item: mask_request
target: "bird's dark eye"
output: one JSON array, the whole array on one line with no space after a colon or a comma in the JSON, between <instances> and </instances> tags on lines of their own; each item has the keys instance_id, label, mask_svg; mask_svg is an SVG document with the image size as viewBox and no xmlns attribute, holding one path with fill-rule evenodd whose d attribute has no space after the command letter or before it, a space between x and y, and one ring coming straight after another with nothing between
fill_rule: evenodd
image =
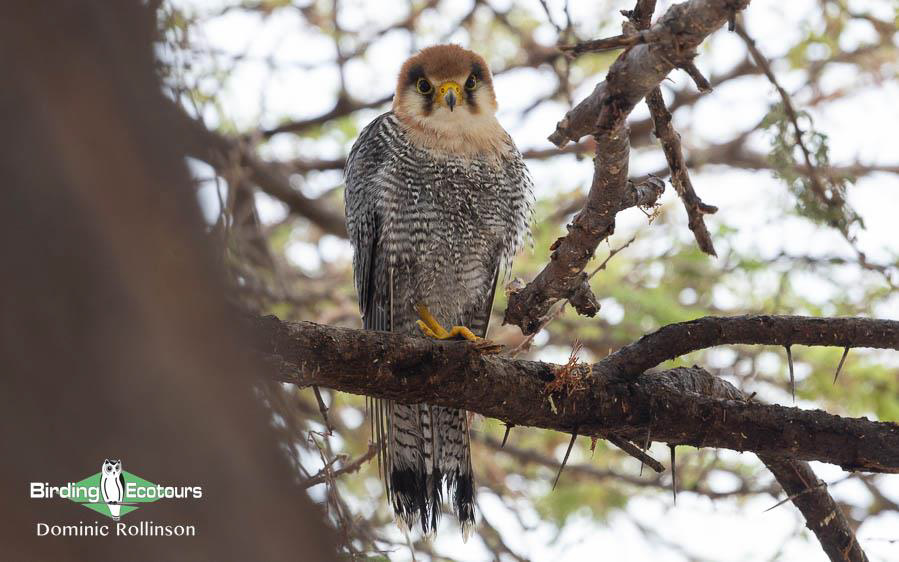
<instances>
[{"instance_id":1,"label":"bird's dark eye","mask_svg":"<svg viewBox=\"0 0 899 562\"><path fill-rule=\"evenodd\" d=\"M468 78L465 83L465 88L470 91L474 90L477 86L477 81L476 77L472 74Z\"/></svg>"},{"instance_id":2,"label":"bird's dark eye","mask_svg":"<svg viewBox=\"0 0 899 562\"><path fill-rule=\"evenodd\" d=\"M419 78L416 83L416 88L419 93L425 95L430 94L433 89L431 83L427 80L423 78Z\"/></svg>"}]
</instances>

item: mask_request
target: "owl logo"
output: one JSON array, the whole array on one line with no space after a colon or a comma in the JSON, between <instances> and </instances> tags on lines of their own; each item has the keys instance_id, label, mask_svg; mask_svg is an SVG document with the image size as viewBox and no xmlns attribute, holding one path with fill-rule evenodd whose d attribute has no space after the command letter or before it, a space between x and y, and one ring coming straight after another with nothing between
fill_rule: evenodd
<instances>
[{"instance_id":1,"label":"owl logo","mask_svg":"<svg viewBox=\"0 0 899 562\"><path fill-rule=\"evenodd\" d=\"M104 500L107 505L113 520L118 521L120 518L121 505L124 498L125 483L122 473L122 464L121 460L104 459L101 469L101 490Z\"/></svg>"}]
</instances>

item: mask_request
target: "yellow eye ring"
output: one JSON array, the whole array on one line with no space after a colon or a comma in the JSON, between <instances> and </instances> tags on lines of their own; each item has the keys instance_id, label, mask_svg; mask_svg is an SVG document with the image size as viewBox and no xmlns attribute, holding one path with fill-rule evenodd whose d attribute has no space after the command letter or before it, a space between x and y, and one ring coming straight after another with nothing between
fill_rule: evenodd
<instances>
[{"instance_id":1,"label":"yellow eye ring","mask_svg":"<svg viewBox=\"0 0 899 562\"><path fill-rule=\"evenodd\" d=\"M418 93L425 95L432 93L433 88L429 81L424 78L419 78L416 83L416 89Z\"/></svg>"},{"instance_id":2,"label":"yellow eye ring","mask_svg":"<svg viewBox=\"0 0 899 562\"><path fill-rule=\"evenodd\" d=\"M474 90L477 86L478 82L476 77L474 75L470 75L466 81L465 84L465 89L469 91L470 91Z\"/></svg>"}]
</instances>

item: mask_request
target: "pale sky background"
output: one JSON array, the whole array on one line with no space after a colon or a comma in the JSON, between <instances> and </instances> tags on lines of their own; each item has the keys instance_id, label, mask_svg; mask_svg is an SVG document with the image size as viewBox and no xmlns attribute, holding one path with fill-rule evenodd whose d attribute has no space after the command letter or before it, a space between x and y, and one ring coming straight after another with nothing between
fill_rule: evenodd
<instances>
[{"instance_id":1,"label":"pale sky background","mask_svg":"<svg viewBox=\"0 0 899 562\"><path fill-rule=\"evenodd\" d=\"M195 46L222 54L247 54L247 59L223 86L200 83L218 94L223 114L241 130L276 125L279 119L312 117L331 109L338 86L335 68L310 68L335 57L331 40L303 27L298 16L286 10L266 20L237 11L209 22L194 39ZM790 504L765 512L775 502L768 498L711 500L684 493L675 507L668 496L655 495L633 499L626 508L630 516L698 556L719 561L770 560L784 541L804 528L800 513ZM740 232L731 241L741 250L755 249L768 258L780 253L853 257L852 251L837 233L798 218L783 218L771 208L792 200L783 183L769 173L709 168L691 174L698 194L721 209L707 220L712 233L721 221ZM855 84L855 71L846 65L830 65L822 80L825 90L849 86L854 92L812 114L816 129L829 135L832 164L899 163L899 84L895 78L878 85ZM679 552L649 544L625 516L614 514L606 527L585 516L548 547L556 528L538 522L537 514L522 510L537 530L525 532L494 496L480 494L480 507L513 549L536 560L684 560ZM676 112L674 126L690 125L684 149L722 141L755 124L779 98L764 76L753 76L732 81L703 97L693 108ZM550 147L546 137L568 108L562 103L545 103L521 120L519 110L553 86L551 71L526 69L500 75L495 82L501 121L521 149ZM849 191L848 200L864 219L867 229L859 234L860 248L874 261L894 261L899 254L899 175L872 174L862 178ZM811 0L753 0L743 22L763 53L776 60L805 30L821 22L818 2ZM378 99L392 92L397 72L410 48L407 33L389 33L376 42L363 61L349 65L346 76L350 90L361 100ZM538 195L589 186L593 163L567 156L529 164ZM407 0L345 0L340 22L345 29L382 28L406 16ZM570 0L571 12L582 38L618 33L621 17L602 22L598 19L632 6L633 2ZM871 560L899 561L899 545L882 539L899 539L899 516L892 514L868 518L857 535ZM426 31L416 38L416 47L426 46L449 34L450 41L478 50L464 32L447 28L470 9L470 0L441 1L439 14L422 18ZM696 63L706 76L722 73L743 59L742 39L721 29L704 44ZM280 135L262 152L267 158L338 157L348 149L333 138L299 143L290 135ZM813 274L799 276L796 288L824 305L838 291L850 291L859 278L858 267L841 268L829 282ZM478 539L463 545L455 526L446 523L436 544L459 560L489 559ZM789 541L779 560L827 560L815 539ZM647 229L645 216L635 209L620 214L613 246L627 240L634 231ZM778 77L800 108L810 92L799 90L803 77L780 62L773 64ZM298 241L289 247L288 258L298 266L316 270L322 258L307 242ZM850 8L892 20L899 5L890 0L849 1ZM313 196L342 183L340 171L311 174L302 191ZM874 39L873 27L856 21L841 40L847 49ZM348 260L352 252L347 242L326 236L320 247L328 260ZM664 163L661 153L633 153L631 175L646 173ZM829 487L836 500L867 497L868 493L858 482L848 481ZM657 255L672 242L645 235L626 251ZM281 203L259 196L264 220L278 220L286 212ZM176 0L175 5L207 14L222 3L214 0ZM718 305L736 304L750 287L735 287L715 295ZM812 463L819 477L831 484L845 475L838 467ZM880 318L899 319L899 294L875 311ZM206 214L215 217L218 202L210 184L200 195ZM899 502L899 476L893 475L882 490ZM518 0L514 3L545 19L538 0ZM751 136L751 146L767 153L770 144L762 132ZM554 44L555 30L545 23L536 36L546 44ZM621 308L605 301L601 313L612 321ZM725 474L711 484L725 490L733 484ZM670 77L680 86L690 81L685 74L676 70ZM677 203L675 191L668 186L662 202ZM560 22L562 1L547 0ZM593 87L591 82L573 94L580 101ZM380 112L360 112L360 127ZM218 114L210 109L204 117L211 126L218 122ZM199 163L194 167L200 177L211 177L209 169ZM692 238L682 212L680 236ZM883 353L883 360L899 366L898 354ZM280 64L275 73L262 61L269 56ZM659 0L656 15L664 12L673 2ZM649 114L641 103L633 116L639 119ZM720 256L726 252L728 242L715 240ZM504 9L510 0L489 0L491 4ZM396 560L409 560L409 551L397 551ZM654 456L667 459L667 450L659 447ZM528 485L550 486L549 480ZM725 459L738 453L721 451ZM763 397L783 402L784 396ZM550 351L547 360L559 360Z\"/></svg>"}]
</instances>

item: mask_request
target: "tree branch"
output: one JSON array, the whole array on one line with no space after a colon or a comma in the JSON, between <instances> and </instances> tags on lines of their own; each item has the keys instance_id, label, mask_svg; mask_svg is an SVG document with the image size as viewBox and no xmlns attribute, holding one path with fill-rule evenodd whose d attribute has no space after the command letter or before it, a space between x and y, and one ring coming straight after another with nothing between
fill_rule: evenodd
<instances>
[{"instance_id":1,"label":"tree branch","mask_svg":"<svg viewBox=\"0 0 899 562\"><path fill-rule=\"evenodd\" d=\"M325 232L343 237L347 237L345 222L341 212L333 208L325 202L307 197L291 184L288 176L274 165L261 160L246 146L239 141L210 130L200 121L190 116L180 107L172 102L171 109L174 121L182 132L189 155L206 162L224 176L242 168L247 170L248 179L264 192L286 204L293 213L306 218Z\"/></svg>"},{"instance_id":2,"label":"tree branch","mask_svg":"<svg viewBox=\"0 0 899 562\"><path fill-rule=\"evenodd\" d=\"M758 455L781 485L792 502L802 512L806 522L806 527L815 534L828 558L834 562L867 562L867 557L859 544L846 516L830 495L825 484L818 479L808 463L765 455Z\"/></svg>"},{"instance_id":3,"label":"tree branch","mask_svg":"<svg viewBox=\"0 0 899 562\"><path fill-rule=\"evenodd\" d=\"M667 477L662 474L655 474L647 477L624 471L620 472L609 468L601 468L589 462L566 465L565 470L566 477L589 478L599 482L609 480L614 480L637 487L652 488L668 491L671 485L663 480ZM532 449L519 448L509 444L502 446L500 441L484 433L472 432L471 438L473 442L481 444L492 451L513 458L518 465L534 464L548 468L554 473L559 470L560 464L556 459ZM724 491L718 491L707 487L704 483L694 481L694 484L683 491L714 499L720 499L737 496L742 497L757 494L770 494L775 497L778 491L776 484L760 487L750 487L744 480L735 488Z\"/></svg>"},{"instance_id":4,"label":"tree branch","mask_svg":"<svg viewBox=\"0 0 899 562\"><path fill-rule=\"evenodd\" d=\"M859 318L818 318L794 316L748 315L732 317L705 317L690 321L668 325L618 350L597 363L594 370L613 377L633 378L665 361L693 351L721 345L740 344L829 346L845 348L864 347L899 350L899 321Z\"/></svg>"},{"instance_id":5,"label":"tree branch","mask_svg":"<svg viewBox=\"0 0 899 562\"><path fill-rule=\"evenodd\" d=\"M622 207L622 196L626 191L627 168L629 153L628 131L625 120L636 104L658 85L670 70L693 60L695 47L732 16L734 11L748 5L748 0L693 0L671 7L661 19L644 34L653 39L651 44L636 44L620 55L608 72L606 80L598 85L590 96L568 112L549 139L559 147L588 133L595 134L596 152L594 179L584 207L568 227L569 234L553 243L551 259L535 279L522 289L510 293L504 323L518 325L526 336L539 330L545 316L556 301L566 298L581 315L594 316L599 308L583 270L600 242L614 232L615 216ZM700 214L698 224L692 212L691 225L705 251L713 252L710 237L701 237L703 226ZM684 182L676 184L684 195L688 210L701 208L697 196L690 200ZM714 207L704 206L705 212L710 212Z\"/></svg>"},{"instance_id":6,"label":"tree branch","mask_svg":"<svg viewBox=\"0 0 899 562\"><path fill-rule=\"evenodd\" d=\"M769 469L805 517L807 527L815 533L824 551L833 562L842 561L865 562L867 558L846 518L807 463L790 459L761 455L761 459ZM671 175L671 181L683 202L688 214L690 228L702 250L711 255L716 255L712 241L703 219L704 214L713 213L718 209L704 204L695 193L687 169L679 136L671 124L671 113L666 107L658 85L646 97L657 138L661 141ZM634 10L622 12L637 30L648 29L656 0L638 0ZM712 87L690 60L681 66L692 78L701 92L710 91ZM732 13L729 22L729 29L735 29L735 17ZM674 450L672 446L672 486L674 486ZM791 382L792 378L792 359L790 358ZM850 349L846 346L843 359Z\"/></svg>"},{"instance_id":7,"label":"tree branch","mask_svg":"<svg viewBox=\"0 0 899 562\"><path fill-rule=\"evenodd\" d=\"M378 452L378 445L371 443L366 452L354 460L347 462L348 459L339 457L335 459L316 474L305 480L300 483L300 487L305 489L327 482L332 481L337 477L343 474L356 472L367 462L373 458ZM340 468L334 469L333 465L337 460L341 460L343 464Z\"/></svg>"},{"instance_id":8,"label":"tree branch","mask_svg":"<svg viewBox=\"0 0 899 562\"><path fill-rule=\"evenodd\" d=\"M709 255L717 256L710 234L704 222L704 215L717 212L717 208L703 203L696 193L691 182L683 153L680 136L671 124L672 114L666 107L660 87L656 85L646 97L646 102L651 114L655 135L662 144L670 172L671 181L683 203L688 215L688 224L701 250ZM655 7L655 0L639 0L635 9L624 14L638 30L648 29L651 17ZM691 60L686 62L681 67L693 78L701 92L711 91L711 85L700 73Z\"/></svg>"},{"instance_id":9,"label":"tree branch","mask_svg":"<svg viewBox=\"0 0 899 562\"><path fill-rule=\"evenodd\" d=\"M623 378L609 375L600 362L592 369L584 369L578 391L547 394L546 383L553 381L559 366L544 363L483 356L466 342L443 342L382 332L352 330L302 322L289 324L270 317L251 319L257 350L267 355L275 379L304 386L315 385L407 403L427 403L469 410L510 423L570 432L576 426L579 434L603 437L613 433L641 443L650 427L653 440L678 445L725 448L794 459L828 462L850 470L899 473L899 426L893 423L835 416L824 412L748 402L736 388L698 368L681 368ZM833 338L841 345L871 345L869 331L858 329ZM851 319L856 322L892 326L895 322ZM786 317L781 321L801 325L812 320Z\"/></svg>"},{"instance_id":10,"label":"tree branch","mask_svg":"<svg viewBox=\"0 0 899 562\"><path fill-rule=\"evenodd\" d=\"M704 222L704 215L717 212L717 207L704 203L695 192L688 171L681 144L680 136L671 124L672 115L665 105L660 88L656 86L647 97L646 101L651 113L654 124L655 135L662 144L670 172L671 182L681 199L688 216L688 225L694 236L701 250L707 254L717 256L710 234Z\"/></svg>"},{"instance_id":11,"label":"tree branch","mask_svg":"<svg viewBox=\"0 0 899 562\"><path fill-rule=\"evenodd\" d=\"M593 182L583 209L568 226L568 235L557 240L550 248L552 252L550 262L525 288L509 293L509 303L504 316L504 324L518 325L526 335L538 330L544 317L554 303L563 298L568 299L579 313L588 316L594 316L599 307L589 287L587 276L583 270L593 255L599 242L614 233L615 215L621 210L627 191L628 160L629 154L628 130L626 126L597 136L595 168Z\"/></svg>"},{"instance_id":12,"label":"tree branch","mask_svg":"<svg viewBox=\"0 0 899 562\"><path fill-rule=\"evenodd\" d=\"M763 71L765 75L777 91L782 101L784 109L795 131L796 143L801 150L812 188L821 201L829 205L842 205L843 201L837 191L827 189L821 179L812 159L811 151L804 140L804 132L799 123L799 114L794 107L790 96L776 78L766 57L760 52L752 39L741 24L736 24L734 30L744 41L754 61Z\"/></svg>"},{"instance_id":13,"label":"tree branch","mask_svg":"<svg viewBox=\"0 0 899 562\"><path fill-rule=\"evenodd\" d=\"M313 127L323 125L329 121L343 117L360 110L378 108L391 101L393 93L378 99L365 102L353 100L345 96L340 96L332 109L320 115L306 119L288 122L272 128L261 131L261 135L266 138L288 132L300 132Z\"/></svg>"},{"instance_id":14,"label":"tree branch","mask_svg":"<svg viewBox=\"0 0 899 562\"><path fill-rule=\"evenodd\" d=\"M734 10L741 10L749 4L749 0L693 0L680 4L675 4L646 32L654 38L652 44L637 44L621 54L609 70L606 80L598 84L589 96L566 114L548 140L560 147L598 130L613 129L624 121L634 106L665 78L672 69L692 58L694 50L710 34L726 22Z\"/></svg>"}]
</instances>

